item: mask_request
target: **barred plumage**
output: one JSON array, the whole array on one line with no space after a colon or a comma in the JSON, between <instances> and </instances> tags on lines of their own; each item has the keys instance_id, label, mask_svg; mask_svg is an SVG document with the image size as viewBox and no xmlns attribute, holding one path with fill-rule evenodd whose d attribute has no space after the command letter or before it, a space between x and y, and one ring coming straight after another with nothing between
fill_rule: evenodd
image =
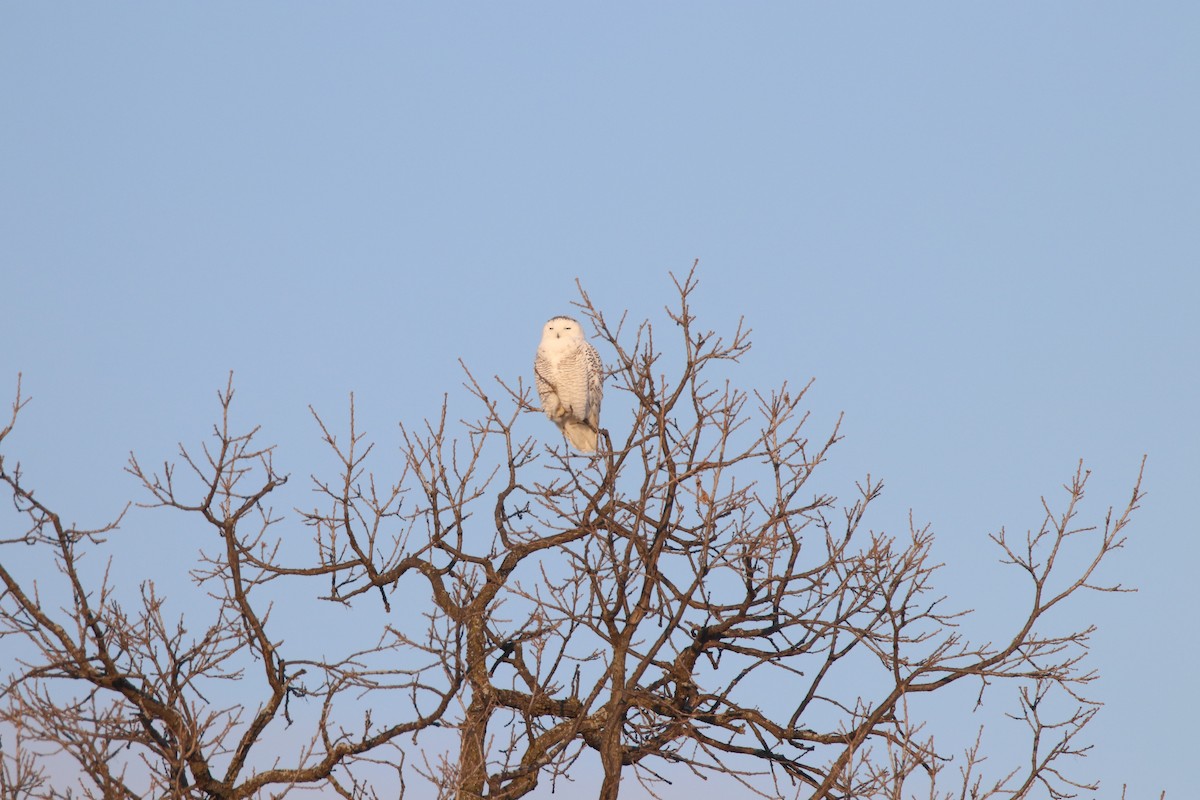
<instances>
[{"instance_id":1,"label":"barred plumage","mask_svg":"<svg viewBox=\"0 0 1200 800\"><path fill-rule=\"evenodd\" d=\"M585 339L581 324L570 317L556 316L545 324L534 364L536 385L545 413L559 428L575 448L586 453L596 452L600 409L602 398L603 365L597 350Z\"/></svg>"}]
</instances>

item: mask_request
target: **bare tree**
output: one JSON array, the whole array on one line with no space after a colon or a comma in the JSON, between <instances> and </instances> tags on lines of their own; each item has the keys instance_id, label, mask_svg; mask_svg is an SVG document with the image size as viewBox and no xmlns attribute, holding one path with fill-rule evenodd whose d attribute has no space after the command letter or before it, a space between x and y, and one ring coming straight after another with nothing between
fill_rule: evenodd
<instances>
[{"instance_id":1,"label":"bare tree","mask_svg":"<svg viewBox=\"0 0 1200 800\"><path fill-rule=\"evenodd\" d=\"M524 380L480 383L465 366L466 386L479 410L476 420L454 424L446 402L438 419L401 429L400 460L383 479L368 464L375 450L356 424L353 399L344 435L313 411L321 436L340 466L335 478L312 478L319 504L288 518L271 510L271 497L285 482L256 428L242 434L231 428L232 384L220 394L221 416L208 443L153 471L129 458L146 506L174 509L208 528L190 575L208 601L170 619L163 590L147 580L131 607L102 573L88 582L81 560L120 548L119 519L90 531L71 526L28 487L19 468L0 458L0 472L26 528L3 536L4 548L30 545L53 552L59 572L58 606L2 561L1 633L18 661L4 684L1 718L17 746L3 752L3 797L276 797L298 787L326 787L347 798L405 793L405 775L425 777L442 798L518 798L543 785L576 780L584 760L600 764L599 797L613 798L633 779L650 795L674 773L720 776L761 795L815 798L1065 798L1094 787L1070 767L1087 749L1080 735L1100 704L1085 692L1096 673L1083 661L1091 628L1049 633L1045 615L1083 592L1123 590L1096 582L1097 567L1124 542L1124 530L1141 498L1140 476L1127 503L1094 528L1078 521L1089 473L1080 465L1038 527L1017 538L1002 530L992 537L1002 559L1026 578L1004 638L978 643L965 633L966 614L937 592L933 532L910 522L900 535L868 532L862 521L883 485L867 477L846 502L810 487L840 432L809 439L804 387L746 393L723 377L751 346L741 325L726 338L697 326L691 308L695 269L679 282L665 337L648 322L631 328L607 318L581 289L579 303L609 363L609 408L624 402L629 416L608 414L596 457L518 434L520 416L538 410ZM967 683L976 699L1010 698L1030 741L1024 760L984 773L984 742L946 747L927 732L917 698ZM281 639L272 608L284 588L294 615L308 600L339 604L380 622L370 643L330 658L306 642ZM73 761L79 780L68 786L50 779L37 760L53 755ZM310 528L309 549L297 547L295 520ZM235 699L223 704L212 697L236 679ZM26 401L18 391L6 437Z\"/></svg>"}]
</instances>

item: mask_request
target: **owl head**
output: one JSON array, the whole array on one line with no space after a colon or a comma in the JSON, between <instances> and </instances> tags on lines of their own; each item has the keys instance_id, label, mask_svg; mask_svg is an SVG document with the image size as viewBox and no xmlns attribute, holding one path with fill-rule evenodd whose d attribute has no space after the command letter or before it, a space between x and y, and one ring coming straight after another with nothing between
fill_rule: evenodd
<instances>
[{"instance_id":1,"label":"owl head","mask_svg":"<svg viewBox=\"0 0 1200 800\"><path fill-rule=\"evenodd\" d=\"M585 340L583 328L578 321L570 317L564 316L556 316L547 321L543 327L542 342L548 342L557 341L563 343Z\"/></svg>"}]
</instances>

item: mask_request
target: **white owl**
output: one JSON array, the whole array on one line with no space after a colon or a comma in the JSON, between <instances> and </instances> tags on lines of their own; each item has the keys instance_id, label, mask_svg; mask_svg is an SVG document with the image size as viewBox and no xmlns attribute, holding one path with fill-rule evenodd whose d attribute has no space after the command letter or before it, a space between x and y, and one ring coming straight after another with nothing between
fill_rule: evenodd
<instances>
[{"instance_id":1,"label":"white owl","mask_svg":"<svg viewBox=\"0 0 1200 800\"><path fill-rule=\"evenodd\" d=\"M602 396L603 367L599 354L585 338L581 325L573 318L558 315L545 323L534 363L536 384L546 415L555 423L574 447L585 453L596 452Z\"/></svg>"}]
</instances>

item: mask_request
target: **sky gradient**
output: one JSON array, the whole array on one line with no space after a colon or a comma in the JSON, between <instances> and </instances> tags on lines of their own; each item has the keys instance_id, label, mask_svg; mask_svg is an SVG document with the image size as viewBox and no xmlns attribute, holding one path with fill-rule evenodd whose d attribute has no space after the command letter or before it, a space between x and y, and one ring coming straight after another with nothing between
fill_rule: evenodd
<instances>
[{"instance_id":1,"label":"sky gradient","mask_svg":"<svg viewBox=\"0 0 1200 800\"><path fill-rule=\"evenodd\" d=\"M826 476L846 497L868 471L887 485L871 527L903 530L909 512L938 531L948 593L985 610L997 573L987 533L1038 526L1042 494L1054 501L1082 458L1093 472L1087 520L1124 503L1146 453L1145 498L1126 547L1104 573L1140 592L1087 597L1074 617L1099 624L1092 651L1104 710L1088 730L1095 751L1083 773L1103 780L1100 797L1190 797L1196 689L1197 454L1200 449L1200 7L1193 3L931 4L359 4L5 4L0 11L0 396L14 393L18 371L33 401L5 448L44 495L86 522L109 517L137 492L122 468L130 450L157 461L206 435L229 370L235 371L239 415L281 446L277 463L306 480L321 445L307 406L337 416L353 390L362 424L394 455L398 421L413 423L464 397L458 358L482 376L527 377L543 322L577 299L576 278L605 311L664 324L671 279L700 259L696 309L705 325L727 332L744 316L756 345L735 376L746 389L816 380L810 396L817 428L845 413L844 436ZM550 442L553 427L529 414L528 430ZM133 529L164 521L134 512Z\"/></svg>"}]
</instances>

